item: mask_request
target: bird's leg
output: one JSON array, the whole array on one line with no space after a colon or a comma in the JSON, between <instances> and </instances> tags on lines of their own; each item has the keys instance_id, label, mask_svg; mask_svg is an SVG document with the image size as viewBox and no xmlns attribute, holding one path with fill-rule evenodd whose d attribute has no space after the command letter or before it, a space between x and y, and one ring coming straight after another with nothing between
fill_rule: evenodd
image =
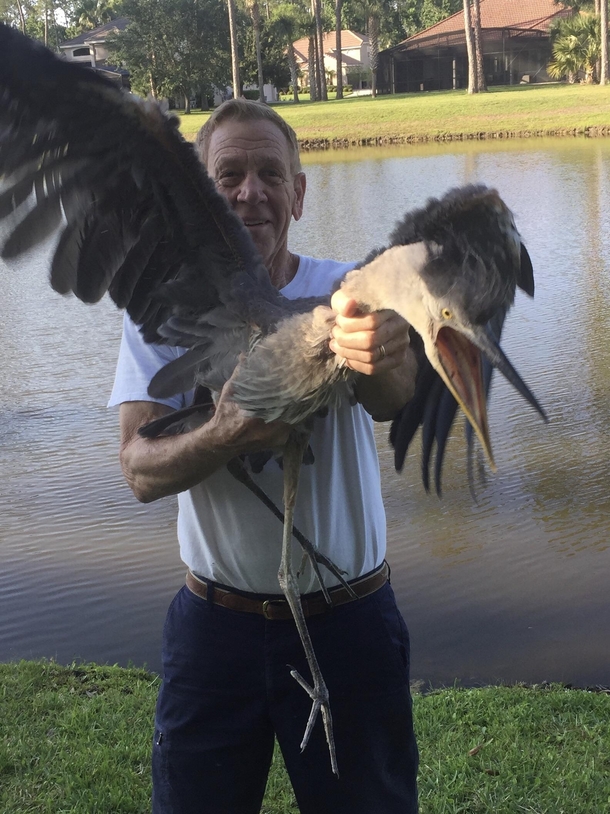
<instances>
[{"instance_id":1,"label":"bird's leg","mask_svg":"<svg viewBox=\"0 0 610 814\"><path fill-rule=\"evenodd\" d=\"M331 559L320 552L316 546L293 525L292 533L303 549L304 554L303 561L309 557L326 602L330 607L332 603L328 590L324 584L319 566L323 565L331 572L354 599L358 598L353 589L342 575L346 572L340 570ZM239 458L233 458L227 465L227 469L234 478L244 485L283 523L284 515L271 499L252 479Z\"/></svg>"},{"instance_id":2,"label":"bird's leg","mask_svg":"<svg viewBox=\"0 0 610 814\"><path fill-rule=\"evenodd\" d=\"M292 430L284 450L284 525L281 563L278 573L278 581L291 609L304 650L313 680L313 686L309 685L295 669L291 669L291 675L305 690L312 700L312 707L301 744L301 751L306 747L318 713L321 712L333 773L338 776L338 772L328 692L314 651L301 602L297 578L292 567L292 532L294 511L302 458L308 442L308 434Z\"/></svg>"}]
</instances>

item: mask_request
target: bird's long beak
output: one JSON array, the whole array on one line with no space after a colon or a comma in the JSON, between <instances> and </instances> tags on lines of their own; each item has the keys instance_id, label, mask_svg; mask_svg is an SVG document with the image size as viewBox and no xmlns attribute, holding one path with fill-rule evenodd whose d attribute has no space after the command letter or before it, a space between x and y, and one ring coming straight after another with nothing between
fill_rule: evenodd
<instances>
[{"instance_id":1,"label":"bird's long beak","mask_svg":"<svg viewBox=\"0 0 610 814\"><path fill-rule=\"evenodd\" d=\"M489 460L492 470L496 471L490 439L486 403L486 397L483 379L481 353L478 347L465 336L452 328L442 327L438 332L434 344L438 355L437 359L439 366L435 368L460 406L477 435Z\"/></svg>"},{"instance_id":2,"label":"bird's long beak","mask_svg":"<svg viewBox=\"0 0 610 814\"><path fill-rule=\"evenodd\" d=\"M495 470L488 425L485 387L483 382L482 353L492 366L497 369L540 414L546 422L547 416L535 397L505 355L490 329L483 326L468 330L468 335L443 325L438 332L434 343L438 356L439 367L435 368L458 402L477 435L490 462L491 467Z\"/></svg>"}]
</instances>

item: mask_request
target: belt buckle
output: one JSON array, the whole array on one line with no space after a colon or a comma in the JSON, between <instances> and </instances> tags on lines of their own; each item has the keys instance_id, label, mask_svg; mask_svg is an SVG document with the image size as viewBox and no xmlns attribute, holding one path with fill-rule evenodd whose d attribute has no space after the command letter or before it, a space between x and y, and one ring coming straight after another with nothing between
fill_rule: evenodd
<instances>
[{"instance_id":1,"label":"belt buckle","mask_svg":"<svg viewBox=\"0 0 610 814\"><path fill-rule=\"evenodd\" d=\"M275 605L279 607L283 607L288 605L287 600L283 599L274 599L272 600L266 600L263 602L262 609L263 616L268 620L274 621L274 617L268 614L271 607Z\"/></svg>"}]
</instances>

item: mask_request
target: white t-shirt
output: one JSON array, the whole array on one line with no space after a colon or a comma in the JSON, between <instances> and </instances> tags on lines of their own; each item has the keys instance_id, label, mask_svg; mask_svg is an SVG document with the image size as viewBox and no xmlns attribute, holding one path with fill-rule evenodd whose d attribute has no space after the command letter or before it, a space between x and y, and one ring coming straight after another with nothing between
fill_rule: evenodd
<instances>
[{"instance_id":1,"label":"white t-shirt","mask_svg":"<svg viewBox=\"0 0 610 814\"><path fill-rule=\"evenodd\" d=\"M324 418L316 419L310 442L315 458L315 464L302 467L295 513L295 526L353 580L380 565L384 559L386 546L386 525L381 493L379 469L371 418L360 405L352 407L346 401ZM222 468L197 486L179 495L178 536L182 560L193 571L216 582L246 591L269 594L279 594L277 575L281 554L282 524L248 489ZM130 401L150 401L147 391L149 381L157 370L185 350L168 346L146 344L135 325L126 316L115 382L108 406ZM296 276L281 292L288 298L328 295L336 281L354 265L301 256ZM252 478L281 509L283 473L274 459ZM302 594L320 589L309 562L298 582ZM178 408L190 403L191 393L159 402ZM293 557L295 569L299 567L302 555L301 546L294 540ZM337 585L336 578L322 567L325 585Z\"/></svg>"}]
</instances>

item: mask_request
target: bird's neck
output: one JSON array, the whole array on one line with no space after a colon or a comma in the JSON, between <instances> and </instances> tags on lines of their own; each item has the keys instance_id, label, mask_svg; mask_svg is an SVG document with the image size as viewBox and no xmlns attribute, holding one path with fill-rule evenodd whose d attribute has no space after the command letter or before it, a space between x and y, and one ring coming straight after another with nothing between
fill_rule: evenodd
<instances>
[{"instance_id":1,"label":"bird's neck","mask_svg":"<svg viewBox=\"0 0 610 814\"><path fill-rule=\"evenodd\" d=\"M424 243L418 243L391 247L364 266L348 273L341 287L344 292L358 302L363 311L374 311L386 309L392 309L409 321L410 304L421 301L421 284L420 271L429 259L429 253Z\"/></svg>"}]
</instances>

